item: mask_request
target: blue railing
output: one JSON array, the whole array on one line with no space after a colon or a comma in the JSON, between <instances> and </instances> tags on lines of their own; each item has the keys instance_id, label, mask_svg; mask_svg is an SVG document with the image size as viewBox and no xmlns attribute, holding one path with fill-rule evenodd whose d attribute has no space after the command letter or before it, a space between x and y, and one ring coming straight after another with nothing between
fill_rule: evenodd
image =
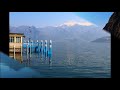
<instances>
[{"instance_id":1,"label":"blue railing","mask_svg":"<svg viewBox=\"0 0 120 90\"><path fill-rule=\"evenodd\" d=\"M37 42L31 42L23 43L23 52L26 53L41 53L49 55L52 55L52 40L50 40L47 44L47 40L46 39L44 43L42 39L39 43L37 39Z\"/></svg>"}]
</instances>

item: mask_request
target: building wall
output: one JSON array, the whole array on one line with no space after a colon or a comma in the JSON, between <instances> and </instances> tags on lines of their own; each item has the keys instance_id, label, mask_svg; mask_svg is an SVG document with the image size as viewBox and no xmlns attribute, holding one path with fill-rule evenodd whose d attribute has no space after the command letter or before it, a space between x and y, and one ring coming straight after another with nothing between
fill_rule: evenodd
<instances>
[{"instance_id":1,"label":"building wall","mask_svg":"<svg viewBox=\"0 0 120 90\"><path fill-rule=\"evenodd\" d=\"M9 48L13 48L15 45L15 48L21 48L22 43L9 43Z\"/></svg>"},{"instance_id":2,"label":"building wall","mask_svg":"<svg viewBox=\"0 0 120 90\"><path fill-rule=\"evenodd\" d=\"M14 37L14 42L9 42L9 52L13 52L14 48L15 45L15 50L18 49L17 51L20 52L22 50L20 50L22 46L22 39L23 35L19 35L15 34L14 36L14 34L10 34L9 37L10 39L10 37ZM16 43L16 37L20 37L21 41L20 43Z\"/></svg>"}]
</instances>

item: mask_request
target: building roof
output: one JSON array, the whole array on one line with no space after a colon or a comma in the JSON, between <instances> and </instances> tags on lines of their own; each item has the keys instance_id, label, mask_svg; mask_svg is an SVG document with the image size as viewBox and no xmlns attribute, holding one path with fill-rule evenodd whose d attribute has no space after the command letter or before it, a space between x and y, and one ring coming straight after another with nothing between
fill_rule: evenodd
<instances>
[{"instance_id":1,"label":"building roof","mask_svg":"<svg viewBox=\"0 0 120 90\"><path fill-rule=\"evenodd\" d=\"M20 35L24 37L25 37L24 33L9 33L9 35Z\"/></svg>"}]
</instances>

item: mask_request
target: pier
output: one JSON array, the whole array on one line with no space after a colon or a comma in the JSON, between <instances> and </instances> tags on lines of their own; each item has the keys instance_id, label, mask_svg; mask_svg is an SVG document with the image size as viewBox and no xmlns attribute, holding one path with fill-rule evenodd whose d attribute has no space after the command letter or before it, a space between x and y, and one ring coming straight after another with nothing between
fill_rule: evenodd
<instances>
[{"instance_id":1,"label":"pier","mask_svg":"<svg viewBox=\"0 0 120 90\"><path fill-rule=\"evenodd\" d=\"M30 42L29 40L27 41L23 43L22 42L22 46L21 44L19 48L14 45L13 46L12 48L11 46L11 51L9 56L14 58L15 59L22 59L22 57L23 55L27 57L28 58L34 57L35 53L37 56L37 57L41 58L41 56L49 57L49 59L52 55L52 40L46 41L48 40L36 40L36 42L32 40Z\"/></svg>"},{"instance_id":2,"label":"pier","mask_svg":"<svg viewBox=\"0 0 120 90\"><path fill-rule=\"evenodd\" d=\"M51 58L52 52L52 40L46 41L48 40L38 40L34 41L36 40L33 41L30 37L26 42L23 42L23 37L25 37L23 33L10 33L9 36L9 56L15 58L13 59L17 59L22 60L23 54L26 55L27 59L29 56L31 59L32 55L33 54L37 54L40 58L40 54L42 54L46 56L44 57L48 57L50 56Z\"/></svg>"},{"instance_id":3,"label":"pier","mask_svg":"<svg viewBox=\"0 0 120 90\"><path fill-rule=\"evenodd\" d=\"M31 42L27 41L27 43L23 43L23 53L29 54L36 53L41 53L45 54L49 55L47 54L52 54L52 40L49 40L49 42L46 40L42 40L38 41L38 39L36 42L30 41Z\"/></svg>"}]
</instances>

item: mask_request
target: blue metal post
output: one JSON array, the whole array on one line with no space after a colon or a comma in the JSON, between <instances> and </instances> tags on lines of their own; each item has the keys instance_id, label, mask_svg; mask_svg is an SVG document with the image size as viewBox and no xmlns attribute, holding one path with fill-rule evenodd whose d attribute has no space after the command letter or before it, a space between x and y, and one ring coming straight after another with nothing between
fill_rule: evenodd
<instances>
[{"instance_id":1,"label":"blue metal post","mask_svg":"<svg viewBox=\"0 0 120 90\"><path fill-rule=\"evenodd\" d=\"M32 55L33 47L33 41L31 39L31 53Z\"/></svg>"},{"instance_id":2,"label":"blue metal post","mask_svg":"<svg viewBox=\"0 0 120 90\"><path fill-rule=\"evenodd\" d=\"M43 40L41 40L41 44L40 51L42 54L43 50Z\"/></svg>"},{"instance_id":3,"label":"blue metal post","mask_svg":"<svg viewBox=\"0 0 120 90\"><path fill-rule=\"evenodd\" d=\"M29 54L31 58L31 41L29 41Z\"/></svg>"},{"instance_id":4,"label":"blue metal post","mask_svg":"<svg viewBox=\"0 0 120 90\"><path fill-rule=\"evenodd\" d=\"M49 45L48 57L49 56L53 55L52 54L52 40L50 40Z\"/></svg>"},{"instance_id":5,"label":"blue metal post","mask_svg":"<svg viewBox=\"0 0 120 90\"><path fill-rule=\"evenodd\" d=\"M45 40L45 45L44 52L45 56L47 52L47 40Z\"/></svg>"},{"instance_id":6,"label":"blue metal post","mask_svg":"<svg viewBox=\"0 0 120 90\"><path fill-rule=\"evenodd\" d=\"M27 54L28 56L29 48L28 50L29 46L29 42L28 40L27 47Z\"/></svg>"},{"instance_id":7,"label":"blue metal post","mask_svg":"<svg viewBox=\"0 0 120 90\"><path fill-rule=\"evenodd\" d=\"M39 46L38 39L37 41L37 48Z\"/></svg>"}]
</instances>

